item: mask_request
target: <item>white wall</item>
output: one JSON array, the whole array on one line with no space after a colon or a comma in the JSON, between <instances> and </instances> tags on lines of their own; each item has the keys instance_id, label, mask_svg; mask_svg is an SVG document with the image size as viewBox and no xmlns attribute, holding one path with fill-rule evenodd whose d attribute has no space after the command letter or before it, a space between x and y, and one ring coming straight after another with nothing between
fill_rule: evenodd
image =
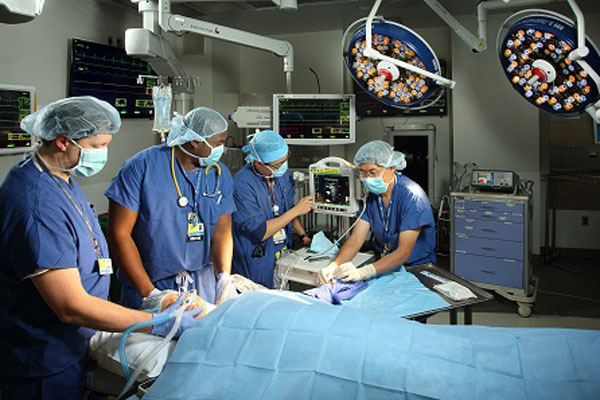
<instances>
[{"instance_id":1,"label":"white wall","mask_svg":"<svg viewBox=\"0 0 600 400\"><path fill-rule=\"evenodd\" d=\"M97 42L106 43L109 35L115 39L123 37L125 28L140 26L142 21L135 10L109 2L96 0L47 0L42 16L27 24L13 25L0 24L0 74L0 83L16 85L36 86L38 108L55 100L66 97L68 84L68 41L74 37ZM106 211L106 200L102 193L123 162L138 151L154 143L151 120L124 120L120 132L114 136L109 155L109 162L103 171L94 177L78 180L91 202L97 205L100 212ZM4 179L9 170L22 156L0 156L0 181Z\"/></svg>"},{"instance_id":2,"label":"white wall","mask_svg":"<svg viewBox=\"0 0 600 400\"><path fill-rule=\"evenodd\" d=\"M461 163L472 162L483 168L515 170L522 178L534 180L533 236L532 251L538 253L543 231L541 216L544 208L540 193L540 148L539 117L538 110L530 105L515 92L501 69L495 49L495 40L490 38L487 51L479 54L472 53L469 49L455 34L451 35L452 47L453 77L458 82L453 92L453 144L454 160ZM501 15L491 15L489 19L489 38L493 37L506 17ZM476 31L475 17L459 18L472 32Z\"/></svg>"}]
</instances>

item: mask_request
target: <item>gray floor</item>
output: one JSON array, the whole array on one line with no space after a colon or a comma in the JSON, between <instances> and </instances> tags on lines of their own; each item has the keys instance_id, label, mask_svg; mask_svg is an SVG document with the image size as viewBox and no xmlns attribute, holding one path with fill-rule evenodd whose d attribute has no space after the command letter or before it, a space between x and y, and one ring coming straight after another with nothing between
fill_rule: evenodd
<instances>
[{"instance_id":1,"label":"gray floor","mask_svg":"<svg viewBox=\"0 0 600 400\"><path fill-rule=\"evenodd\" d=\"M543 327L589 329L600 330L600 252L563 250L551 264L540 261L534 263L534 272L539 278L539 282L537 300L534 306L532 315L528 318L523 318L518 315L516 303L507 300L496 294L494 300L473 307L473 324L480 325L506 327ZM449 324L449 313L440 313L426 321L432 324ZM448 268L449 263L448 258L443 256L438 258L438 264L442 267ZM459 315L459 323L462 323L462 315Z\"/></svg>"}]
</instances>

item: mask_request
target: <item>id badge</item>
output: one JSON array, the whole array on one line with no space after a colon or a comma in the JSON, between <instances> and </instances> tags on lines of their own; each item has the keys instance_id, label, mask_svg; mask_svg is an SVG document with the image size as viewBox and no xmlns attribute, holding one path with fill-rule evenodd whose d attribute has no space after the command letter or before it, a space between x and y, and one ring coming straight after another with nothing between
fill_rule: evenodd
<instances>
[{"instance_id":1,"label":"id badge","mask_svg":"<svg viewBox=\"0 0 600 400\"><path fill-rule=\"evenodd\" d=\"M194 212L189 212L187 218L187 238L188 242L199 241L203 239L204 235L204 224L200 220L198 215Z\"/></svg>"},{"instance_id":2,"label":"id badge","mask_svg":"<svg viewBox=\"0 0 600 400\"><path fill-rule=\"evenodd\" d=\"M275 245L278 245L286 242L287 236L285 230L285 228L283 228L273 235L273 240Z\"/></svg>"},{"instance_id":3,"label":"id badge","mask_svg":"<svg viewBox=\"0 0 600 400\"><path fill-rule=\"evenodd\" d=\"M384 246L383 254L384 256L390 253L391 251L391 247L392 247L390 243L385 243Z\"/></svg>"},{"instance_id":4,"label":"id badge","mask_svg":"<svg viewBox=\"0 0 600 400\"><path fill-rule=\"evenodd\" d=\"M109 258L99 258L98 260L99 274L102 275L109 275L113 273L112 260Z\"/></svg>"}]
</instances>

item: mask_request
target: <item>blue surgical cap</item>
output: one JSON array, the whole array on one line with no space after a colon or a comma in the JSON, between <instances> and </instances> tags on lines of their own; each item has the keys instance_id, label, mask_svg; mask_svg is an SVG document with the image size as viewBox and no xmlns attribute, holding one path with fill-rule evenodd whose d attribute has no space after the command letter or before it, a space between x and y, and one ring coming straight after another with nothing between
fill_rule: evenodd
<instances>
[{"instance_id":1,"label":"blue surgical cap","mask_svg":"<svg viewBox=\"0 0 600 400\"><path fill-rule=\"evenodd\" d=\"M270 130L266 130L257 133L251 140L249 144L243 147L243 152L248 153L246 157L246 161L259 161L265 163L269 163L280 159L284 157L288 154L288 145L278 133Z\"/></svg>"},{"instance_id":2,"label":"blue surgical cap","mask_svg":"<svg viewBox=\"0 0 600 400\"><path fill-rule=\"evenodd\" d=\"M380 140L375 140L367 143L360 147L354 158L354 163L357 167L363 164L372 163L384 167L393 167L398 170L403 170L406 166L406 162L404 154L394 150L390 144Z\"/></svg>"},{"instance_id":3,"label":"blue surgical cap","mask_svg":"<svg viewBox=\"0 0 600 400\"><path fill-rule=\"evenodd\" d=\"M52 140L61 135L66 135L74 140L98 134L110 133L115 134L121 127L121 121L118 111L108 103L91 96L81 96L62 99L49 104L38 111L27 116L21 121L21 128L31 135L47 140Z\"/></svg>"},{"instance_id":4,"label":"blue surgical cap","mask_svg":"<svg viewBox=\"0 0 600 400\"><path fill-rule=\"evenodd\" d=\"M190 111L184 116L177 113L171 122L171 128L167 140L167 145L171 147L184 144L191 141L203 141L228 129L228 124L224 117L216 111L205 107L199 107Z\"/></svg>"}]
</instances>

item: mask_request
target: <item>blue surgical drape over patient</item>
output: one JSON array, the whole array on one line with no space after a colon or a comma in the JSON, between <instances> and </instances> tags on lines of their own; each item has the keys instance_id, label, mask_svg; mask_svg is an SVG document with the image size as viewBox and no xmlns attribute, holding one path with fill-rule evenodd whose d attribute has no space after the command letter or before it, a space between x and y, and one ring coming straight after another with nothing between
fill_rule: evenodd
<instances>
[{"instance_id":1,"label":"blue surgical drape over patient","mask_svg":"<svg viewBox=\"0 0 600 400\"><path fill-rule=\"evenodd\" d=\"M105 194L109 199L130 210L138 213L138 219L133 229L132 236L140 253L141 259L150 279L154 283L174 276L183 271L200 273L204 281L199 289L200 295L208 301L214 301L215 279L210 257L211 239L217 222L220 216L232 213L235 208L233 200L233 182L229 170L224 164L220 163L221 173L219 185L221 193L213 197L205 196L215 192L217 183L217 167L210 168L208 174L203 166L188 173L175 158L175 172L182 195L189 199L189 203L185 208L177 205L178 196L171 172L171 148L161 145L144 150L127 161L117 175ZM192 210L196 201L199 218L204 225L205 233L203 241L187 242L187 216ZM127 304L136 307L141 303L141 298L137 298L136 304ZM131 286L121 273L120 277L126 285ZM168 288L164 286L158 289Z\"/></svg>"},{"instance_id":2,"label":"blue surgical drape over patient","mask_svg":"<svg viewBox=\"0 0 600 400\"><path fill-rule=\"evenodd\" d=\"M236 175L234 179L234 197L237 209L233 214L234 238L234 250L233 271L269 288L273 288L273 274L275 263L275 254L285 246L291 247L292 230L291 223L287 225L285 229L287 237L286 243L275 244L272 237L267 238L263 243L262 239L266 231L266 225L267 221L274 218L273 203L267 183L264 177L256 172L251 164L247 164ZM294 206L294 184L290 173L286 172L282 177L275 179L273 194L275 202L279 209L279 215L283 214Z\"/></svg>"},{"instance_id":3,"label":"blue surgical drape over patient","mask_svg":"<svg viewBox=\"0 0 600 400\"><path fill-rule=\"evenodd\" d=\"M380 255L384 252L385 244L389 243L391 252L398 248L398 238L400 233L409 230L415 230L421 227L421 231L408 260L405 265L436 263L435 251L435 223L430 203L427 195L419 185L404 175L397 173L391 199L387 208L383 205L379 195L369 194L367 200L367 207L362 219L368 222L375 239L376 250Z\"/></svg>"}]
</instances>

